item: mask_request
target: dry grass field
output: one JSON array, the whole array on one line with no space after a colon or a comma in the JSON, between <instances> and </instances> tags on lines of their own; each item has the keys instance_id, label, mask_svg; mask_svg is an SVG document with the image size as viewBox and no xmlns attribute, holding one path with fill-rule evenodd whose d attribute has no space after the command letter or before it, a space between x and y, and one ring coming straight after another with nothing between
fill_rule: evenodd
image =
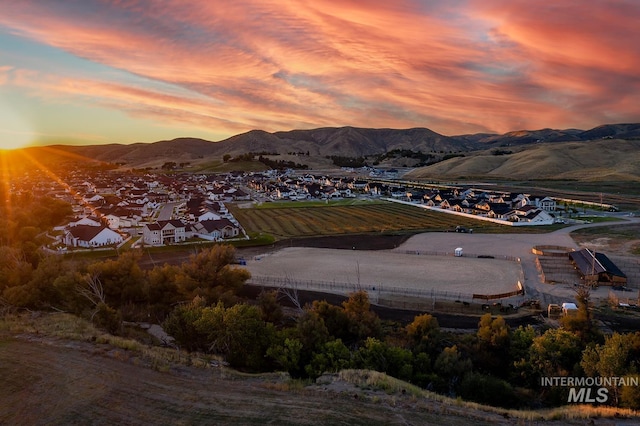
<instances>
[{"instance_id":1,"label":"dry grass field","mask_svg":"<svg viewBox=\"0 0 640 426\"><path fill-rule=\"evenodd\" d=\"M494 155L490 152L470 153L464 157L458 157L429 166L416 169L404 177L408 179L426 179L430 178L445 179L472 179L476 177L484 180L491 179L530 179L534 176L538 179L560 179L580 181L616 181L637 182L640 178L640 171L637 166L640 162L640 140L610 140L606 139L588 142L543 143L530 146L510 147L511 155ZM594 157L593 152L599 152Z\"/></svg>"},{"instance_id":2,"label":"dry grass field","mask_svg":"<svg viewBox=\"0 0 640 426\"><path fill-rule=\"evenodd\" d=\"M238 205L229 205L229 210L249 234L267 233L279 239L316 236L352 234L442 231L452 231L458 225L474 229L474 232L492 233L501 232L513 232L512 227L475 220L448 214L442 214L402 204L382 201L350 201L343 201L326 203L320 202L295 202L287 201L266 203L258 207L242 208ZM518 229L518 232L542 232L544 227L527 227L530 229Z\"/></svg>"}]
</instances>

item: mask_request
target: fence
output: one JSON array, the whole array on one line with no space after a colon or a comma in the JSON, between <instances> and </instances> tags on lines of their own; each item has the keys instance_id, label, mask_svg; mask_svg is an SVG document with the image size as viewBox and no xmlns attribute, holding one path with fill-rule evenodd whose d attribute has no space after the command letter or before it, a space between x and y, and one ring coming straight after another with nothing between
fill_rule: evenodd
<instances>
[{"instance_id":1,"label":"fence","mask_svg":"<svg viewBox=\"0 0 640 426\"><path fill-rule=\"evenodd\" d=\"M468 306L472 303L483 303L490 300L499 300L524 295L522 284L518 282L518 290L494 295L483 295L458 292L451 292L432 289L427 290L413 289L408 288L376 285L368 285L317 280L303 280L286 277L260 276L252 276L247 283L249 284L267 287L314 291L346 295L356 291L367 291L371 303L382 306L395 307L406 309L422 309L426 307L435 308L437 302L451 302L458 303L464 306Z\"/></svg>"},{"instance_id":2,"label":"fence","mask_svg":"<svg viewBox=\"0 0 640 426\"><path fill-rule=\"evenodd\" d=\"M506 255L495 255L467 253L463 253L461 257L472 258L486 258L502 260L511 261L520 263L521 259L518 257ZM403 254L412 255L442 256L455 256L455 252L447 252L419 250L394 250L394 252L398 252Z\"/></svg>"}]
</instances>

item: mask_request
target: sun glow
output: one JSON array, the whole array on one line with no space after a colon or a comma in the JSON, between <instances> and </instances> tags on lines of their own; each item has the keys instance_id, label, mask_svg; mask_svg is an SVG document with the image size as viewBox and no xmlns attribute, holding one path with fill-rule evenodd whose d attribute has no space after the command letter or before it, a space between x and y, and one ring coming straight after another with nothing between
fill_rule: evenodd
<instances>
[{"instance_id":1,"label":"sun glow","mask_svg":"<svg viewBox=\"0 0 640 426\"><path fill-rule=\"evenodd\" d=\"M19 114L17 114L14 110L4 103L0 103L0 150L10 150L22 148L30 144L34 141L34 133L31 127L25 118Z\"/></svg>"}]
</instances>

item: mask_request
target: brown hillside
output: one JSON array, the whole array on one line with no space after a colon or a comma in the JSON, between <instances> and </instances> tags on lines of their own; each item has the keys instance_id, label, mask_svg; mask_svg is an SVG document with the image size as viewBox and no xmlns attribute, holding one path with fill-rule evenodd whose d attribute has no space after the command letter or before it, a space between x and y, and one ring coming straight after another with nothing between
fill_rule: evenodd
<instances>
[{"instance_id":1,"label":"brown hillside","mask_svg":"<svg viewBox=\"0 0 640 426\"><path fill-rule=\"evenodd\" d=\"M512 154L504 155L494 155L491 150L452 159L430 166L416 169L408 174L407 178L438 178L487 177L505 179L565 179L588 180L627 180L640 181L640 141L633 140L602 139L588 142L577 142L537 144L532 146L514 148Z\"/></svg>"}]
</instances>

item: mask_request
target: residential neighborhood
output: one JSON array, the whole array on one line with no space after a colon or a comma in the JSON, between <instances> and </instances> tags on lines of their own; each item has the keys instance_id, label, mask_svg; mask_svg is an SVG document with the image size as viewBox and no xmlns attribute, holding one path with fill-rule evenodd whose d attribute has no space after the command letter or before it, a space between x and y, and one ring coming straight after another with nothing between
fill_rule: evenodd
<instances>
[{"instance_id":1,"label":"residential neighborhood","mask_svg":"<svg viewBox=\"0 0 640 426\"><path fill-rule=\"evenodd\" d=\"M28 191L37 196L44 195L70 202L73 207L73 217L65 224L58 227L49 235L54 240L48 247L60 251L75 249L96 249L106 247L117 247L128 242L134 245L147 245L151 246L177 244L189 241L220 241L247 237L245 232L226 207L224 203L249 200L249 195L241 190L233 174L211 175L178 174L172 175L156 173L137 174L110 170L95 170L87 171L73 170L62 175L59 180L54 181L33 171L24 184L11 189L17 193Z\"/></svg>"},{"instance_id":2,"label":"residential neighborhood","mask_svg":"<svg viewBox=\"0 0 640 426\"><path fill-rule=\"evenodd\" d=\"M356 176L347 171L344 176L302 172L270 170L263 172L234 172L214 174L172 173L156 172L136 173L114 170L70 170L56 182L34 174L29 177L31 191L70 202L73 206L74 217L50 234L55 240L49 247L59 250L115 247L129 242L135 246L157 246L196 241L222 241L248 237L242 226L229 211L226 204L233 203L295 202L305 200L325 201L351 198L382 199L410 204L436 211L519 225L545 225L558 221L558 201L550 197L531 194L481 190L467 187L413 185L399 180L386 180L375 175L361 173Z\"/></svg>"}]
</instances>

